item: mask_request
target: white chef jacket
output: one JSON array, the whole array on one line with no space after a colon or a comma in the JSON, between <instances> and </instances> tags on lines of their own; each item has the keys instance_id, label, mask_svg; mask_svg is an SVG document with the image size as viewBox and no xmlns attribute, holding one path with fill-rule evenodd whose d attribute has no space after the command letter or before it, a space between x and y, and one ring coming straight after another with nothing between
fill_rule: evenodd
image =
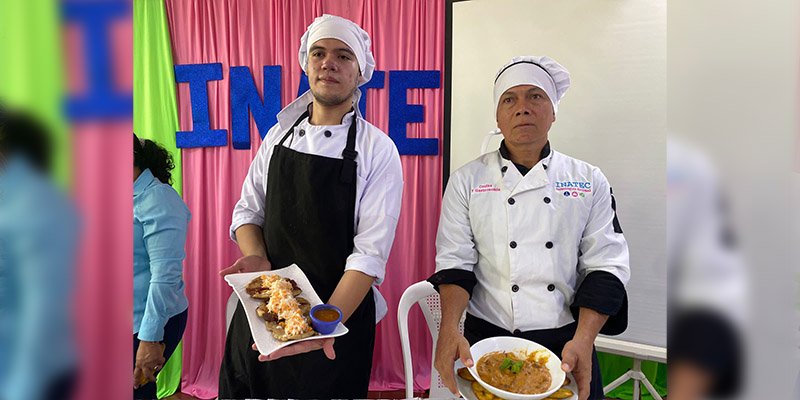
<instances>
[{"instance_id":1,"label":"white chef jacket","mask_svg":"<svg viewBox=\"0 0 800 400\"><path fill-rule=\"evenodd\" d=\"M734 244L727 241L732 236L729 218L723 206L723 194L716 171L708 158L690 145L671 137L667 144L667 256L670 282L668 287L672 306L677 310L707 309L715 311L740 327L745 327L749 319L750 296L747 283L748 275L742 254Z\"/></svg>"},{"instance_id":2,"label":"white chef jacket","mask_svg":"<svg viewBox=\"0 0 800 400\"><path fill-rule=\"evenodd\" d=\"M630 276L628 248L623 233L615 232L610 185L599 168L552 150L523 177L511 160L503 159L499 151L488 153L467 164L452 174L445 192L437 238L436 270L460 269L474 272L477 279L468 308L470 314L510 331L524 331L562 327L575 321L569 309L580 282L589 272L604 271L611 273L626 285Z\"/></svg>"},{"instance_id":3,"label":"white chef jacket","mask_svg":"<svg viewBox=\"0 0 800 400\"><path fill-rule=\"evenodd\" d=\"M384 132L358 116L355 147L357 168L354 251L347 259L345 270L356 270L376 278L374 285L380 285L385 277L386 264L393 242L400 211L403 186L402 169L398 151L394 143ZM275 146L296 120L283 117L283 123L279 122L269 130L252 163L243 184L241 197L234 208L229 236L235 241L235 230L246 223L263 226L269 162ZM283 146L300 152L333 158L342 159L342 152L345 147L350 121L356 115L352 111L345 115L340 125L311 125L307 118L297 126L295 133L284 141ZM389 311L385 300L377 289L373 287L376 306L376 323Z\"/></svg>"}]
</instances>

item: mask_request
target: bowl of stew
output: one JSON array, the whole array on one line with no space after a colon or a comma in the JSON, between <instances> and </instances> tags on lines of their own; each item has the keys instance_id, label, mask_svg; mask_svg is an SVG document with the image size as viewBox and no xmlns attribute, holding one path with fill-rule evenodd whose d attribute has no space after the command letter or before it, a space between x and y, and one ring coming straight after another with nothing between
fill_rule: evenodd
<instances>
[{"instance_id":1,"label":"bowl of stew","mask_svg":"<svg viewBox=\"0 0 800 400\"><path fill-rule=\"evenodd\" d=\"M469 370L478 383L494 395L508 400L534 400L543 399L549 396L559 389L564 381L566 374L561 368L561 361L557 355L542 345L525 339L514 337L494 337L482 340L472 345L470 349L473 360L473 365Z\"/></svg>"},{"instance_id":2,"label":"bowl of stew","mask_svg":"<svg viewBox=\"0 0 800 400\"><path fill-rule=\"evenodd\" d=\"M323 335L332 333L342 319L342 312L338 307L328 304L320 304L311 308L310 315L314 330Z\"/></svg>"}]
</instances>

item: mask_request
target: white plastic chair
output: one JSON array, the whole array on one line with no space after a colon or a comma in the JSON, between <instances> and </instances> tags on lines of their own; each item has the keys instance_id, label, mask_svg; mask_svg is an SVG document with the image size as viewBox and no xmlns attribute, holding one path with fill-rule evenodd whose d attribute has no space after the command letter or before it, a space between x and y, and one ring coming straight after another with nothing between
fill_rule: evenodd
<instances>
[{"instance_id":1,"label":"white plastic chair","mask_svg":"<svg viewBox=\"0 0 800 400\"><path fill-rule=\"evenodd\" d=\"M413 398L413 369L409 337L408 320L409 311L415 303L419 304L429 329L433 341L431 363L431 380L429 398L452 398L453 394L443 384L439 374L433 366L436 345L441 319L441 310L440 299L432 284L426 281L422 281L409 286L404 292L400 300L398 308L398 323L404 366L406 394L407 399ZM459 324L459 331L463 333L465 315L463 315Z\"/></svg>"}]
</instances>

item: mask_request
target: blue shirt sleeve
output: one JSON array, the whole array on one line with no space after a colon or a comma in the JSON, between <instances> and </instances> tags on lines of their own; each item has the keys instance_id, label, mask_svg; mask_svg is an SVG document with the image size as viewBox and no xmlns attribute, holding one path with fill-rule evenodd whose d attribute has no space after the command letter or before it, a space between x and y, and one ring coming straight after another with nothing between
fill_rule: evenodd
<instances>
[{"instance_id":1,"label":"blue shirt sleeve","mask_svg":"<svg viewBox=\"0 0 800 400\"><path fill-rule=\"evenodd\" d=\"M169 318L175 314L171 312L176 306L183 305L177 312L184 311L186 304L182 274L186 239L190 214L188 209L178 194L169 185L159 185L145 192L136 213L142 225L144 243L149 259L151 276L145 310L138 334L138 338L143 341L163 341L164 328Z\"/></svg>"},{"instance_id":2,"label":"blue shirt sleeve","mask_svg":"<svg viewBox=\"0 0 800 400\"><path fill-rule=\"evenodd\" d=\"M7 312L3 322L10 324L2 329L10 345L0 357L0 362L5 363L0 369L0 399L43 399L45 386L77 363L74 351L71 314L73 293L73 278L79 226L76 211L67 197L44 176L33 170L26 164L13 164L11 160L4 176L0 176L0 193L4 196L0 204L0 238L3 242L0 257L0 280L16 289L0 294L0 300L4 300L0 313Z\"/></svg>"}]
</instances>

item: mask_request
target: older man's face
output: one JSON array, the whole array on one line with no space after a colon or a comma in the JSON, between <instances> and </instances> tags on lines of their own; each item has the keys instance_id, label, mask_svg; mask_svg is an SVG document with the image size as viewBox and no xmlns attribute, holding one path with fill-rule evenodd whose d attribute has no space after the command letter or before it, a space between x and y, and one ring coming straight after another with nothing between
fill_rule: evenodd
<instances>
[{"instance_id":1,"label":"older man's face","mask_svg":"<svg viewBox=\"0 0 800 400\"><path fill-rule=\"evenodd\" d=\"M507 143L517 146L536 143L542 143L546 141L549 130L555 119L552 103L547 95L541 88L531 85L520 85L508 89L500 98L496 113L497 124Z\"/></svg>"},{"instance_id":2,"label":"older man's face","mask_svg":"<svg viewBox=\"0 0 800 400\"><path fill-rule=\"evenodd\" d=\"M357 87L360 74L358 62L352 50L343 42L337 39L321 39L313 44L309 52L307 71L311 91L317 101L324 105L334 106L350 100Z\"/></svg>"}]
</instances>

